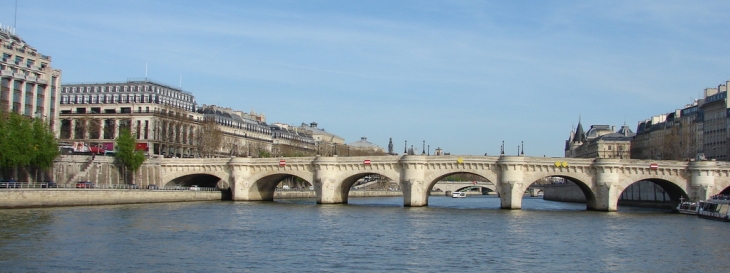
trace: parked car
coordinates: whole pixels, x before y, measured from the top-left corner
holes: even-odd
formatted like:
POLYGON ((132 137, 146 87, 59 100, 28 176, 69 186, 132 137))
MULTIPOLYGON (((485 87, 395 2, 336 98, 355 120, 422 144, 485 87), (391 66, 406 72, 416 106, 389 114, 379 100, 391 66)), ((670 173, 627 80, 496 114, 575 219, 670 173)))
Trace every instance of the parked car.
POLYGON ((53 181, 49 181, 47 182, 42 182, 41 184, 41 188, 58 188, 58 184, 53 181))
POLYGON ((154 184, 149 184, 147 188, 150 190, 157 190, 158 188, 158 186, 154 184))
POLYGON ((78 188, 95 188, 95 184, 89 181, 79 181, 81 182, 77 182, 75 187, 78 188))
POLYGON ((190 188, 190 190, 195 191, 200 191, 200 188, 196 185, 192 185, 190 188))
POLYGON ((139 185, 135 184, 129 184, 128 187, 130 189, 138 189, 140 188, 139 185))

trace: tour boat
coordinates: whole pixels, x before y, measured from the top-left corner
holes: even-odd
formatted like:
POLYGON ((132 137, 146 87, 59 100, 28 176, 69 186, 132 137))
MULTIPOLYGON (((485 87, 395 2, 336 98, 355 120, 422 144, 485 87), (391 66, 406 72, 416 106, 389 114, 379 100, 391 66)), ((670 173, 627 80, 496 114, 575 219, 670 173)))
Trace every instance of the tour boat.
POLYGON ((718 199, 714 198, 704 201, 700 201, 698 205, 697 214, 699 217, 709 219, 725 221, 730 221, 730 200, 724 199, 718 199))
POLYGON ((678 213, 692 215, 697 215, 698 209, 699 208, 698 203, 694 202, 687 201, 679 204, 676 209, 678 213))
POLYGON ((466 193, 464 192, 453 192, 452 194, 452 198, 464 198, 466 197, 466 193))

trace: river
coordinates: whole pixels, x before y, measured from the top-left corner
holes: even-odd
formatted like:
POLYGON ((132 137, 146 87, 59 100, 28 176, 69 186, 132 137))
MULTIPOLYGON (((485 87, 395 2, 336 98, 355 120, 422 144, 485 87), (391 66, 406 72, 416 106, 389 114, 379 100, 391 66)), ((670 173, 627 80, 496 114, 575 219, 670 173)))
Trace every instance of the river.
POLYGON ((522 210, 501 210, 496 196, 471 196, 461 199, 432 195, 428 207, 404 208, 401 197, 375 198, 351 198, 348 205, 317 205, 313 199, 278 200, 273 202, 201 202, 0 210, 0 272, 386 272, 491 272, 495 271, 540 272, 730 272, 730 244, 725 239, 730 232, 730 224, 652 209, 621 207, 612 213, 585 211, 585 205, 547 201, 537 198, 524 198, 522 210))

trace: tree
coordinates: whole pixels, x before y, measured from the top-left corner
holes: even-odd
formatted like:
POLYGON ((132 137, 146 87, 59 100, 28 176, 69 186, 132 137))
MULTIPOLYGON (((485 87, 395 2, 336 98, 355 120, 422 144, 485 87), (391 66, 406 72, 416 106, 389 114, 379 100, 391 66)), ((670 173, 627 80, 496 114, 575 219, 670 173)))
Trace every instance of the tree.
POLYGON ((133 176, 131 184, 135 184, 134 181, 134 175, 144 162, 146 158, 143 151, 136 151, 136 142, 134 137, 133 137, 129 128, 122 128, 119 135, 116 140, 116 153, 115 157, 123 164, 124 168, 125 174, 127 169, 131 170, 133 176))
POLYGON ((223 142, 223 133, 218 127, 217 123, 212 119, 206 119, 203 123, 201 127, 199 127, 196 136, 196 142, 198 150, 202 157, 212 157, 213 155, 218 153, 222 146, 223 142))
POLYGON ((32 142, 33 148, 31 151, 31 158, 30 165, 36 169, 36 180, 37 178, 37 170, 49 170, 53 165, 53 160, 59 155, 58 144, 53 132, 48 125, 40 119, 34 119, 32 123, 32 136, 33 134, 32 142))
POLYGON ((26 176, 28 172, 26 168, 31 167, 43 169, 47 169, 51 167, 55 158, 59 154, 56 140, 53 133, 47 125, 40 119, 32 119, 16 113, 0 113, 0 167, 3 173, 3 177, 9 178, 10 177, 21 179, 18 174, 18 169, 25 170, 26 176))

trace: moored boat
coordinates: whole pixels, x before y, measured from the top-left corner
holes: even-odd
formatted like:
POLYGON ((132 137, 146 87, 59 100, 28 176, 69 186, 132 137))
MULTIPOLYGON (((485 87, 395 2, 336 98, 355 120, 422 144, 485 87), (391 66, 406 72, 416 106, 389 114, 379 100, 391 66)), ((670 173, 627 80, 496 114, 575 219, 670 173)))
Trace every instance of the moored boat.
POLYGON ((705 201, 700 201, 698 205, 697 214, 698 216, 703 218, 717 220, 726 221, 730 221, 730 198, 727 198, 727 196, 712 196, 714 197, 705 201))
POLYGON ((692 215, 697 215, 698 211, 698 203, 694 202, 686 201, 688 202, 683 202, 678 205, 676 209, 678 213, 692 215))

